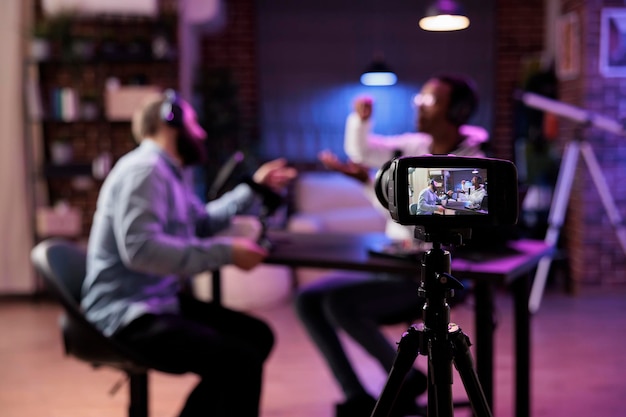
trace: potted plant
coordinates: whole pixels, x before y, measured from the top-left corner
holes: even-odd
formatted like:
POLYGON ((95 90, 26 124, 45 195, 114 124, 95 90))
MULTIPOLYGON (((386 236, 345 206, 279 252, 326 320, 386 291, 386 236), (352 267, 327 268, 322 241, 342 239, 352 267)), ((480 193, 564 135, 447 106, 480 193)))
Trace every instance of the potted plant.
POLYGON ((39 23, 46 27, 47 37, 51 43, 52 53, 63 58, 67 58, 72 56, 72 25, 75 15, 73 12, 68 11, 64 11, 48 17, 39 23))

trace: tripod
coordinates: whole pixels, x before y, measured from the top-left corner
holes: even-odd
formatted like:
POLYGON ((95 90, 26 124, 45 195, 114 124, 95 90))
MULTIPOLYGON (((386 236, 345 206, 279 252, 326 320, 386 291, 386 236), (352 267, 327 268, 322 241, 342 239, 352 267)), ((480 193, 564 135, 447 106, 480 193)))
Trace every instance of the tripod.
MULTIPOLYGON (((605 210, 615 230, 622 249, 626 254, 626 230, 595 155, 590 144, 582 138, 581 127, 593 126, 618 135, 626 135, 626 128, 622 123, 599 114, 595 114, 577 107, 529 92, 525 92, 516 94, 521 101, 529 107, 552 113, 576 122, 580 124, 575 139, 567 144, 563 156, 548 217, 548 230, 544 242, 555 248, 564 219, 573 181, 579 153, 582 153, 590 174, 605 210)), ((539 261, 529 299, 529 310, 532 314, 538 310, 552 259, 552 256, 545 256, 539 261)))
MULTIPOLYGON (((605 179, 602 173, 601 168, 590 144, 583 139, 579 129, 575 139, 567 144, 564 153, 555 188, 555 192, 552 201, 548 217, 548 230, 544 241, 552 247, 556 247, 560 231, 563 224, 578 161, 578 157, 581 152, 605 210, 615 231, 624 253, 626 253, 626 229, 605 179)), ((552 260, 552 256, 545 256, 539 261, 535 275, 529 299, 529 309, 531 313, 535 313, 539 307, 552 260)))
POLYGON ((408 372, 411 368, 418 354, 428 356, 428 402, 427 407, 428 417, 453 417, 452 384, 453 380, 452 369, 453 362, 460 375, 475 417, 491 417, 492 414, 476 373, 469 348, 470 340, 457 325, 449 322, 450 308, 446 298, 453 296, 455 289, 462 289, 463 285, 451 275, 451 257, 450 252, 441 248, 442 240, 433 238, 433 248, 423 255, 421 267, 421 280, 418 294, 426 300, 423 309, 423 324, 411 326, 402 336, 398 346, 397 354, 385 385, 370 417, 385 417, 390 415, 395 399, 408 372))

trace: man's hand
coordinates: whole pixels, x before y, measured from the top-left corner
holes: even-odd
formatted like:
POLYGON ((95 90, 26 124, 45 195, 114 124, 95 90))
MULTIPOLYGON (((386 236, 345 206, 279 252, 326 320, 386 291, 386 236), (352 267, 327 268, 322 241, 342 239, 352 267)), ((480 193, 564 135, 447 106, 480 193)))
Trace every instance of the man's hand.
POLYGON ((263 261, 268 255, 267 251, 249 239, 241 238, 234 238, 232 245, 232 264, 244 270, 250 270, 263 261))
POLYGON ((365 166, 349 161, 344 163, 339 160, 336 155, 326 149, 318 154, 318 158, 327 169, 333 170, 342 173, 363 183, 367 183, 369 180, 369 170, 365 166))
POLYGON ((373 112, 373 100, 369 97, 362 96, 355 99, 354 104, 354 111, 358 114, 360 118, 364 121, 368 120, 371 116, 373 112))
POLYGON ((266 186, 274 191, 278 192, 285 188, 297 175, 297 171, 295 168, 287 166, 287 162, 284 158, 280 158, 268 162, 260 166, 254 174, 252 180, 260 185, 266 186))

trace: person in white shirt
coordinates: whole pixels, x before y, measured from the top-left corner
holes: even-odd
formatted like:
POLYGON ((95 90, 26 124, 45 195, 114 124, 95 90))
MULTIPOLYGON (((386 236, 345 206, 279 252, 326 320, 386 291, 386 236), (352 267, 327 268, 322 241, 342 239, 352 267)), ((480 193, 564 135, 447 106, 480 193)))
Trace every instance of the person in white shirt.
MULTIPOLYGON (((414 277, 368 274, 358 278, 333 276, 314 282, 300 290, 295 301, 296 311, 313 341, 320 350, 342 390, 345 400, 336 405, 335 417, 369 417, 376 401, 366 390, 352 366, 337 333, 339 329, 344 330, 389 372, 395 359, 397 347, 391 343, 380 330, 380 324, 397 323, 421 316, 421 304, 417 295, 417 283, 414 277)), ((344 148, 350 160, 344 164, 331 152, 323 152, 318 156, 325 166, 360 180, 375 206, 383 209, 375 197, 374 188, 368 170, 379 168, 394 156, 416 156, 428 154, 454 154, 460 156, 484 157, 481 147, 489 138, 484 128, 466 125, 478 105, 478 98, 472 82, 464 77, 441 75, 427 81, 414 101, 418 111, 417 132, 388 137, 377 135, 372 132, 373 100, 359 97, 354 104, 354 111, 348 116, 345 129, 344 148)), ((416 398, 426 391, 427 377, 419 370, 415 368, 410 371, 396 400, 393 417, 417 414, 416 398)), ((413 239, 412 231, 390 220, 386 232, 391 238, 413 239)), ((426 187, 426 182, 422 185, 414 184, 415 189, 426 187)))
POLYGON ((483 198, 487 195, 487 191, 484 185, 482 177, 479 175, 475 175, 472 179, 472 188, 467 195, 467 200, 469 204, 469 208, 479 208, 482 202, 483 198))

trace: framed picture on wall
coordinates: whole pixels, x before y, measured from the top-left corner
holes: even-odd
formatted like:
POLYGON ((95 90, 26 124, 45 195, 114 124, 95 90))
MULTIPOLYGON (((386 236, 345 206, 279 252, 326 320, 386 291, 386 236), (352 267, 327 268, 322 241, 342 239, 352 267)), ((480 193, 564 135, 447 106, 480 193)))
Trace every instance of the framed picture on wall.
POLYGON ((560 80, 568 80, 578 78, 580 71, 580 52, 581 48, 580 33, 580 27, 578 14, 574 12, 570 12, 560 17, 557 22, 556 42, 557 48, 557 52, 556 56, 557 62, 557 75, 560 80))
POLYGON ((626 77, 626 8, 603 8, 601 16, 600 39, 600 52, 599 67, 600 73, 606 77, 626 77))

